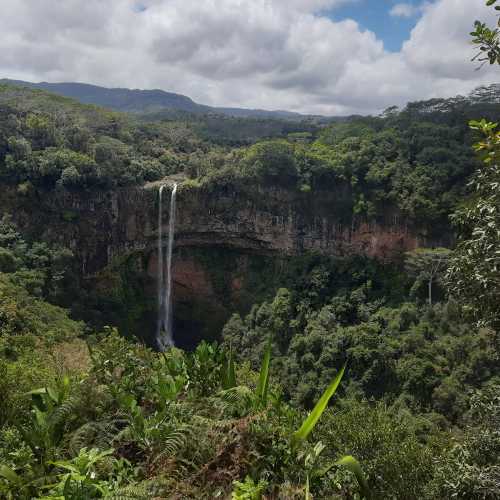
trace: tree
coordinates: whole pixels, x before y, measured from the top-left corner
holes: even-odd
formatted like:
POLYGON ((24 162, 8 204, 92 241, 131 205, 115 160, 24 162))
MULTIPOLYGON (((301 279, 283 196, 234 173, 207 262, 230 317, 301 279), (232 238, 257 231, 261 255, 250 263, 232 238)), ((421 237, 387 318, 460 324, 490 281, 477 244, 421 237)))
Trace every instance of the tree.
POLYGON ((406 258, 405 265, 407 271, 416 278, 414 288, 424 281, 427 282, 428 292, 428 303, 432 306, 433 288, 433 284, 440 282, 446 269, 450 254, 450 250, 443 248, 430 249, 422 248, 408 253, 406 258))
POLYGON ((245 162, 248 166, 250 171, 254 172, 261 177, 290 178, 295 178, 297 175, 297 167, 293 147, 285 141, 269 141, 256 144, 250 147, 246 155, 245 162))
MULTIPOLYGON (((473 38, 472 43, 479 47, 479 51, 473 59, 482 63, 482 65, 488 62, 490 64, 500 64, 500 31, 498 27, 500 27, 500 18, 497 23, 497 27, 489 27, 486 23, 476 20, 474 24, 474 30, 470 33, 473 38)), ((495 10, 500 11, 500 6, 496 4, 498 0, 486 0, 486 6, 494 6, 495 10)))
POLYGON ((459 242, 453 254, 447 276, 450 291, 459 299, 466 302, 466 309, 479 322, 496 327, 500 327, 500 160, 500 134, 496 124, 482 120, 478 122, 471 122, 471 127, 483 134, 484 140, 475 145, 475 149, 482 157, 484 163, 482 168, 477 170, 470 183, 474 196, 471 201, 453 214, 453 220, 460 230, 459 242))
POLYGON ((62 171, 61 176, 59 180, 62 186, 69 187, 78 187, 81 181, 81 177, 76 167, 72 165, 72 166, 67 167, 62 171))
MULTIPOLYGON (((453 215, 453 220, 460 230, 459 242, 453 254, 447 274, 448 287, 451 293, 465 303, 465 309, 477 322, 500 329, 500 151, 500 132, 497 128, 498 124, 483 120, 470 122, 470 127, 482 134, 483 139, 473 147, 483 161, 483 167, 477 170, 469 184, 473 191, 473 198, 453 215)), ((500 29, 489 29, 484 22, 475 21, 475 31, 471 33, 474 44, 479 45, 480 53, 476 57, 480 60, 491 64, 500 63, 500 29)), ((498 0, 487 0, 486 6, 494 6, 495 10, 500 11, 500 5, 496 5, 498 0)), ((500 19, 497 24, 500 28, 500 19)))

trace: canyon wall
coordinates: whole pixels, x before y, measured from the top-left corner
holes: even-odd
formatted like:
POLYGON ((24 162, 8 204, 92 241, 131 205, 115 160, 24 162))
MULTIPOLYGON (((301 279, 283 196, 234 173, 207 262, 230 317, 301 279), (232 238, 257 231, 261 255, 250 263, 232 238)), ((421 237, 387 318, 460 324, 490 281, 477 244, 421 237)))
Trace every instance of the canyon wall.
MULTIPOLYGON (((382 215, 371 218, 352 215, 350 193, 346 190, 305 193, 279 188, 262 188, 240 189, 228 185, 218 188, 206 189, 180 186, 178 197, 176 235, 176 247, 213 247, 220 246, 269 255, 298 255, 308 251, 335 256, 359 254, 386 260, 401 252, 424 246, 449 243, 449 237, 432 235, 428 228, 418 227, 389 206, 381 210, 382 215)), ((115 257, 134 251, 149 251, 155 248, 157 231, 157 184, 141 188, 77 193, 62 191, 47 194, 37 193, 27 200, 15 192, 5 193, 11 203, 0 203, 5 211, 11 212, 21 228, 53 241, 58 241, 72 248, 79 258, 84 275, 94 273, 106 266, 115 257)), ((168 225, 168 202, 164 207, 164 226, 168 225)))
MULTIPOLYGON (((176 241, 173 272, 176 321, 191 337, 210 336, 224 323, 231 311, 246 309, 257 297, 258 283, 254 282, 254 274, 266 269, 266 287, 280 287, 277 271, 281 259, 313 252, 329 256, 349 256, 358 254, 385 260, 393 259, 403 252, 421 246, 441 246, 449 244, 448 238, 432 235, 428 229, 416 226, 391 207, 382 207, 379 217, 354 216, 352 212, 352 195, 346 188, 305 193, 281 187, 239 186, 225 185, 206 188, 184 183, 179 188, 177 203, 176 241), (205 317, 211 318, 210 333, 206 325, 205 317)), ((76 257, 80 275, 86 280, 99 280, 104 271, 134 255, 134 271, 141 276, 141 286, 150 303, 149 322, 153 317, 157 255, 158 183, 140 188, 87 192, 56 191, 49 193, 33 192, 23 196, 13 189, 4 191, 0 205, 4 213, 10 213, 24 233, 69 247, 76 257)), ((164 235, 168 224, 168 203, 164 203, 164 235)))

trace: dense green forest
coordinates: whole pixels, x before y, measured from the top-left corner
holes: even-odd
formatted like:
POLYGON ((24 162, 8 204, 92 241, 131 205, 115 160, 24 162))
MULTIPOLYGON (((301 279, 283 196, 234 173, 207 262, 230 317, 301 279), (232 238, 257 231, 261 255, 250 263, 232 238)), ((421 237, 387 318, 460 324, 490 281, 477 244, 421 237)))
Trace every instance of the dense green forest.
MULTIPOLYGON (((137 339, 123 338, 113 322, 104 328, 82 312, 90 300, 79 287, 78 264, 71 249, 23 234, 13 213, 2 213, 0 225, 0 497, 8 499, 173 498, 229 498, 247 500, 266 498, 497 499, 500 491, 500 362, 499 358, 500 236, 500 135, 494 122, 499 120, 500 85, 479 88, 469 96, 409 103, 404 109, 390 108, 379 116, 317 122, 167 112, 131 116, 98 108, 39 90, 0 85, 0 192, 13 189, 19 199, 136 187, 171 176, 190 189, 218 190, 221 186, 286 188, 313 198, 318 191, 342 189, 350 193, 349 213, 376 220, 389 205, 413 222, 457 236, 455 248, 417 249, 387 263, 363 256, 329 257, 309 253, 287 261, 282 279, 245 313, 235 313, 226 323, 216 344, 201 340, 191 352, 174 348, 160 354, 137 339)), ((479 24, 475 36, 482 38, 486 27, 479 24)), ((488 57, 496 62, 498 42, 488 57)))
POLYGON ((119 186, 137 185, 175 174, 183 174, 194 182, 210 185, 230 182, 245 184, 284 184, 305 192, 343 185, 354 192, 354 213, 375 216, 385 203, 393 203, 405 214, 417 220, 447 222, 447 217, 465 195, 467 179, 478 165, 471 147, 475 139, 467 124, 468 120, 479 116, 492 120, 498 118, 499 87, 495 85, 479 89, 470 96, 410 103, 404 110, 389 109, 380 117, 356 117, 326 126, 284 121, 173 114, 172 118, 149 122, 90 106, 80 105, 69 99, 38 91, 6 85, 0 87, 0 175, 3 182, 14 183, 26 190, 33 186, 44 189, 104 189, 119 186))

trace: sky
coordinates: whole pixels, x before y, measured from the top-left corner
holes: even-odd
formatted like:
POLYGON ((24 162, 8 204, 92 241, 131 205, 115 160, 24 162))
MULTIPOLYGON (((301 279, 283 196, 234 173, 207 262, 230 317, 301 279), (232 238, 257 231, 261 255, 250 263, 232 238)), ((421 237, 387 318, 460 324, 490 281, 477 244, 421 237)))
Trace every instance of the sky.
POLYGON ((411 30, 413 29, 423 13, 423 9, 425 5, 431 3, 417 0, 411 0, 403 2, 395 0, 360 0, 356 1, 346 2, 330 12, 329 16, 333 21, 337 21, 345 19, 353 19, 359 23, 361 29, 374 32, 378 38, 382 40, 387 51, 398 52, 402 48, 403 42, 409 38, 411 30))
POLYGON ((2 11, 0 18, 0 77, 49 82, 76 81, 111 87, 156 88, 187 95, 202 104, 267 109, 281 109, 315 114, 336 115, 377 113, 392 105, 402 106, 409 101, 466 94, 476 86, 499 81, 500 69, 485 67, 479 71, 471 59, 474 54, 469 35, 475 18, 495 23, 493 10, 485 7, 483 0, 120 0, 0 0, 2 11))

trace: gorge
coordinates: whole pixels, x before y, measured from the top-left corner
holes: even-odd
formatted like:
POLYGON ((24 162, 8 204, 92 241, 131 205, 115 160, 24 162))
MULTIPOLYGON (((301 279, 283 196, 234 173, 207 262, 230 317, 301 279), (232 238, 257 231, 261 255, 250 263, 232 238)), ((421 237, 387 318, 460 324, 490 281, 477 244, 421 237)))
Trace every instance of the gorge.
POLYGON ((156 335, 159 340, 163 331, 168 333, 160 345, 169 344, 170 278, 172 282, 175 329, 183 332, 184 347, 195 345, 200 338, 217 338, 224 323, 233 311, 245 312, 258 300, 270 294, 283 284, 287 261, 310 255, 329 257, 363 256, 384 262, 397 261, 404 252, 420 247, 450 245, 452 234, 417 224, 388 204, 378 217, 355 216, 352 212, 352 193, 346 187, 303 194, 292 187, 224 184, 215 186, 194 186, 182 179, 168 181, 173 188, 167 188, 164 180, 143 187, 91 192, 56 191, 44 195, 29 193, 23 196, 12 190, 7 190, 0 203, 4 211, 11 214, 23 233, 70 248, 76 257, 78 275, 88 287, 116 292, 120 297, 134 292, 134 314, 130 313, 131 304, 125 306, 125 314, 134 317, 130 325, 120 319, 121 328, 138 330, 143 337, 154 344, 150 334, 156 321, 156 335), (175 252, 171 268, 169 263, 175 210, 175 197, 163 204, 160 194, 177 193, 177 217, 175 221, 175 252), (162 313, 154 320, 158 306, 162 313))

